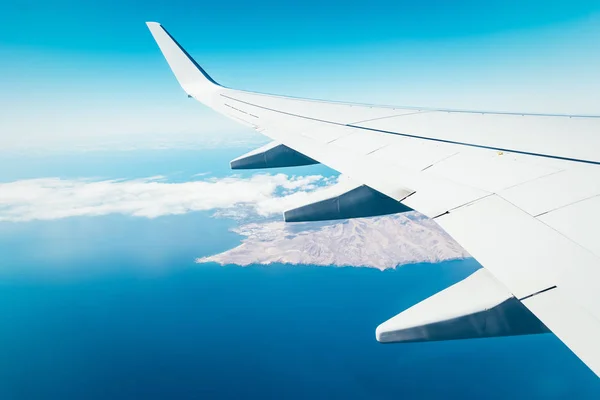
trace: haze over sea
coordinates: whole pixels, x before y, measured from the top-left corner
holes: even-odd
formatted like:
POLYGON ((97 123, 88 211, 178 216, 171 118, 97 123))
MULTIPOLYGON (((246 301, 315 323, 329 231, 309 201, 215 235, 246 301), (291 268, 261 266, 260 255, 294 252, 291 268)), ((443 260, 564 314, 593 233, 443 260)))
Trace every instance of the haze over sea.
MULTIPOLYGON (((0 398, 4 399, 263 398, 342 398, 346 399, 439 398, 599 398, 600 389, 597 378, 552 335, 383 346, 375 341, 374 328, 381 322, 426 297, 463 278, 479 266, 472 259, 408 265, 384 272, 370 268, 280 265, 240 267, 193 263, 195 258, 214 254, 236 246, 241 238, 228 230, 238 224, 206 210, 151 219, 117 214, 22 222, 0 222, 0 328, 0 398)), ((2 182, 39 176, 123 178, 125 169, 130 179, 160 174, 172 176, 171 182, 183 181, 197 173, 210 171, 215 179, 230 174, 223 161, 249 149, 236 148, 205 151, 161 150, 11 158, 2 158, 2 182)), ((321 166, 299 169, 298 174, 331 173, 321 166)))

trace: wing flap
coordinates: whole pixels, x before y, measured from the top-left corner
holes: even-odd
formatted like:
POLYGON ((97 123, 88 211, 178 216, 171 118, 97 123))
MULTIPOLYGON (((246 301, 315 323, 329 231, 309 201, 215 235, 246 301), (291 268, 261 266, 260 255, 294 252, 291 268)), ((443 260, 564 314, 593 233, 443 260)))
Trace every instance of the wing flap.
MULTIPOLYGON (((550 287, 565 283, 588 265, 597 267, 600 260, 587 250, 508 202, 495 194, 450 212, 436 219, 437 223, 456 240, 497 278, 507 286, 516 297, 522 298, 550 287)), ((600 280, 588 282, 589 290, 600 289, 600 280)))
POLYGON ((533 312, 537 317, 599 375, 600 356, 597 340, 600 334, 600 259, 583 246, 498 196, 494 194, 435 219, 441 226, 533 312))
POLYGON ((600 377, 600 348, 598 341, 600 337, 600 321, 586 310, 572 301, 572 294, 565 293, 561 288, 557 287, 526 299, 522 301, 543 323, 550 327, 553 333, 564 343, 593 371, 600 377))

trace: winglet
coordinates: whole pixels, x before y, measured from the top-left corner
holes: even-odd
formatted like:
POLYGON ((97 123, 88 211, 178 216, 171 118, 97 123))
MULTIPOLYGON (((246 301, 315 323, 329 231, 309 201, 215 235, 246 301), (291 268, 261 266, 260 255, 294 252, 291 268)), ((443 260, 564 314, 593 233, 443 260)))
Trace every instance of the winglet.
POLYGON ((187 52, 166 30, 162 25, 156 22, 146 22, 150 31, 178 81, 187 94, 205 103, 210 102, 210 97, 220 85, 209 76, 196 62, 187 52))

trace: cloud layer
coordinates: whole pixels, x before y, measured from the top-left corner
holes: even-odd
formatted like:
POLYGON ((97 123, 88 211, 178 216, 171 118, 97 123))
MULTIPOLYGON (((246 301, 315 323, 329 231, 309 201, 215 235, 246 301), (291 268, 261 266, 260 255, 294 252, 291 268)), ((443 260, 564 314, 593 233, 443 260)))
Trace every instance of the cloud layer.
POLYGON ((337 180, 316 175, 298 177, 281 174, 259 174, 248 178, 235 177, 216 178, 180 183, 170 183, 160 176, 131 180, 95 180, 81 179, 69 180, 57 178, 32 179, 0 184, 0 221, 52 220, 69 217, 84 216, 97 216, 115 213, 150 218, 206 210, 219 210, 223 213, 245 210, 261 216, 269 216, 324 196, 337 180))

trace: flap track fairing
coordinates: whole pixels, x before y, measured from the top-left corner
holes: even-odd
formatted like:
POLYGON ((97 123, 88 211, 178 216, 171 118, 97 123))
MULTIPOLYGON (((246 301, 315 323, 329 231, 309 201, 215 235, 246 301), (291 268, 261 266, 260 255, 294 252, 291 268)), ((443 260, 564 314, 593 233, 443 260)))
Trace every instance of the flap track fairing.
POLYGON ((378 326, 376 332, 376 337, 379 342, 386 343, 432 341, 519 335, 543 333, 549 332, 547 327, 485 269, 479 269, 467 278, 413 306, 378 326))
POLYGON ((284 220, 287 222, 299 222, 333 220, 377 216, 412 211, 412 209, 393 199, 365 185, 360 185, 340 195, 284 212, 284 220))
POLYGON ((230 165, 232 169, 252 169, 277 168, 299 166, 318 164, 318 162, 284 145, 277 142, 272 142, 264 146, 250 152, 231 161, 230 165))

